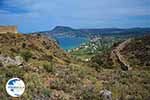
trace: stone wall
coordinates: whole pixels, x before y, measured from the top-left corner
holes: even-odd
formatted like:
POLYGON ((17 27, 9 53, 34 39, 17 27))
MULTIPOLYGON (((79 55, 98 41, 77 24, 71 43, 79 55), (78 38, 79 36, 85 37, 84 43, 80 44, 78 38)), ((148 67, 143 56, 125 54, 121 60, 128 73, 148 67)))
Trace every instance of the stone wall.
POLYGON ((0 31, 1 35, 3 33, 17 33, 17 27, 15 26, 0 26, 0 31))

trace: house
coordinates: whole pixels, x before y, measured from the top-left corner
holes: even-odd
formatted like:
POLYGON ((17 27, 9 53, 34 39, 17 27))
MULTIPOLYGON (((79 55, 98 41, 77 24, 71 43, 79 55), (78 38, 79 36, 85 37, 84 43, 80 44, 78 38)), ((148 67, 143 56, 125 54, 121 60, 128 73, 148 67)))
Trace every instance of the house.
POLYGON ((0 32, 1 34, 10 33, 18 33, 17 28, 16 26, 0 26, 0 32))

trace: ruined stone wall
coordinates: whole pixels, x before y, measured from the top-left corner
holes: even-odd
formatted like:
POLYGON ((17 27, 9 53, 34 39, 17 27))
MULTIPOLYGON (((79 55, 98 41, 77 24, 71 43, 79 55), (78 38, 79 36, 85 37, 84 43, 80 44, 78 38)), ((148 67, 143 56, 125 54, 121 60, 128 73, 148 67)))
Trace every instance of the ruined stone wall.
POLYGON ((1 35, 3 32, 4 34, 7 33, 17 33, 17 27, 15 26, 0 26, 0 31, 1 35))

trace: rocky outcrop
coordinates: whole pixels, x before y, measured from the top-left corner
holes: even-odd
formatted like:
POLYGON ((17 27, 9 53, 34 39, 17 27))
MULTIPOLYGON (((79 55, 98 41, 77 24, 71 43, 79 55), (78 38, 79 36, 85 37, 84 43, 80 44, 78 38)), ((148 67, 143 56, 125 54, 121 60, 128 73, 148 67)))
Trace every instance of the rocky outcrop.
POLYGON ((2 66, 6 67, 4 66, 14 65, 21 66, 23 63, 23 58, 21 56, 17 56, 13 59, 10 57, 6 56, 6 57, 2 55, 0 55, 0 60, 1 66, 2 66))

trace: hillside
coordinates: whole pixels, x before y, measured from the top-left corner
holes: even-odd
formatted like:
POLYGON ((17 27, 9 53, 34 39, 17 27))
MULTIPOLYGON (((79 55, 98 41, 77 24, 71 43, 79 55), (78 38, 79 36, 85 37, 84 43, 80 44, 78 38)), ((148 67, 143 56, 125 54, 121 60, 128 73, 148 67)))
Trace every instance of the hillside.
MULTIPOLYGON (((92 60, 96 59, 95 60, 95 61, 100 57, 105 58, 106 60, 107 62, 107 60, 112 62, 113 64, 113 66, 118 66, 118 64, 124 65, 122 67, 124 66, 124 68, 126 67, 127 69, 126 70, 130 69, 131 67, 134 68, 138 67, 138 68, 142 66, 144 69, 147 66, 149 66, 149 60, 148 60, 150 56, 149 54, 150 48, 149 50, 150 42, 149 43, 150 36, 142 36, 144 37, 130 38, 122 42, 117 43, 113 44, 115 45, 113 46, 111 52, 110 50, 105 53, 101 55, 94 56, 92 60)), ((105 63, 105 61, 102 61, 102 63, 105 63)))
POLYGON ((1 82, 0 91, 0 98, 3 100, 11 100, 12 98, 6 93, 5 89, 5 85, 8 79, 14 77, 18 77, 24 80, 26 87, 25 93, 18 99, 23 100, 76 100, 104 100, 100 93, 104 90, 108 90, 112 95, 112 100, 149 100, 150 86, 150 72, 148 63, 149 61, 149 37, 138 38, 127 40, 123 42, 115 43, 112 48, 107 51, 109 52, 104 52, 99 55, 92 57, 91 62, 83 62, 78 59, 76 59, 71 55, 60 49, 57 43, 49 38, 39 35, 34 35, 13 34, 10 33, 6 34, 0 34, 0 84, 1 82), (121 56, 130 64, 131 70, 125 70, 121 67, 124 62, 120 62, 118 58, 121 56), (142 51, 147 53, 141 58, 137 56, 132 56, 139 54, 143 55, 142 51), (143 63, 139 63, 133 62, 135 58, 143 63), (111 58, 111 54, 115 49, 115 54, 113 58, 111 58), (140 66, 131 66, 134 64, 140 66), (128 58, 124 55, 129 55, 128 58), (127 59, 130 58, 130 60, 127 59))
POLYGON ((25 93, 18 99, 23 100, 80 100, 87 100, 87 98, 99 98, 99 93, 100 89, 102 89, 101 85, 102 85, 96 78, 98 74, 95 70, 91 68, 86 66, 87 65, 79 61, 75 61, 70 55, 66 53, 61 49, 59 47, 54 41, 43 36, 37 36, 18 34, 6 33, 8 34, 0 34, 0 84, 1 82, 0 91, 0 98, 3 100, 9 100, 13 99, 6 93, 5 89, 5 85, 8 79, 12 78, 13 77, 18 77, 24 80, 26 87, 25 93))
POLYGON ((52 58, 55 61, 57 61, 57 59, 61 59, 63 61, 67 60, 69 56, 62 50, 59 47, 54 41, 47 38, 48 37, 40 36, 25 35, 19 34, 13 34, 10 33, 6 34, 0 34, 0 53, 5 56, 11 56, 9 57, 18 56, 25 52, 28 52, 32 54, 32 59, 44 60, 48 60, 48 58, 52 58))
POLYGON ((150 36, 145 36, 141 38, 135 38, 131 40, 129 44, 128 43, 124 49, 119 52, 121 52, 121 56, 122 54, 133 68, 135 67, 136 68, 148 68, 149 70, 150 66, 150 60, 149 62, 150 56, 150 36))
POLYGON ((91 67, 93 67, 101 73, 103 73, 104 72, 100 70, 104 69, 107 70, 107 74, 105 72, 105 75, 111 75, 109 71, 112 70, 111 74, 113 78, 113 79, 108 80, 107 86, 111 91, 115 91, 113 93, 117 98, 119 95, 120 99, 118 100, 149 100, 150 98, 149 91, 150 93, 150 67, 149 63, 150 51, 150 47, 149 49, 150 44, 149 39, 150 41, 150 36, 144 36, 144 37, 128 39, 120 43, 120 42, 114 45, 111 50, 108 51, 103 54, 95 55, 97 56, 92 57, 91 62, 90 60, 91 67))

